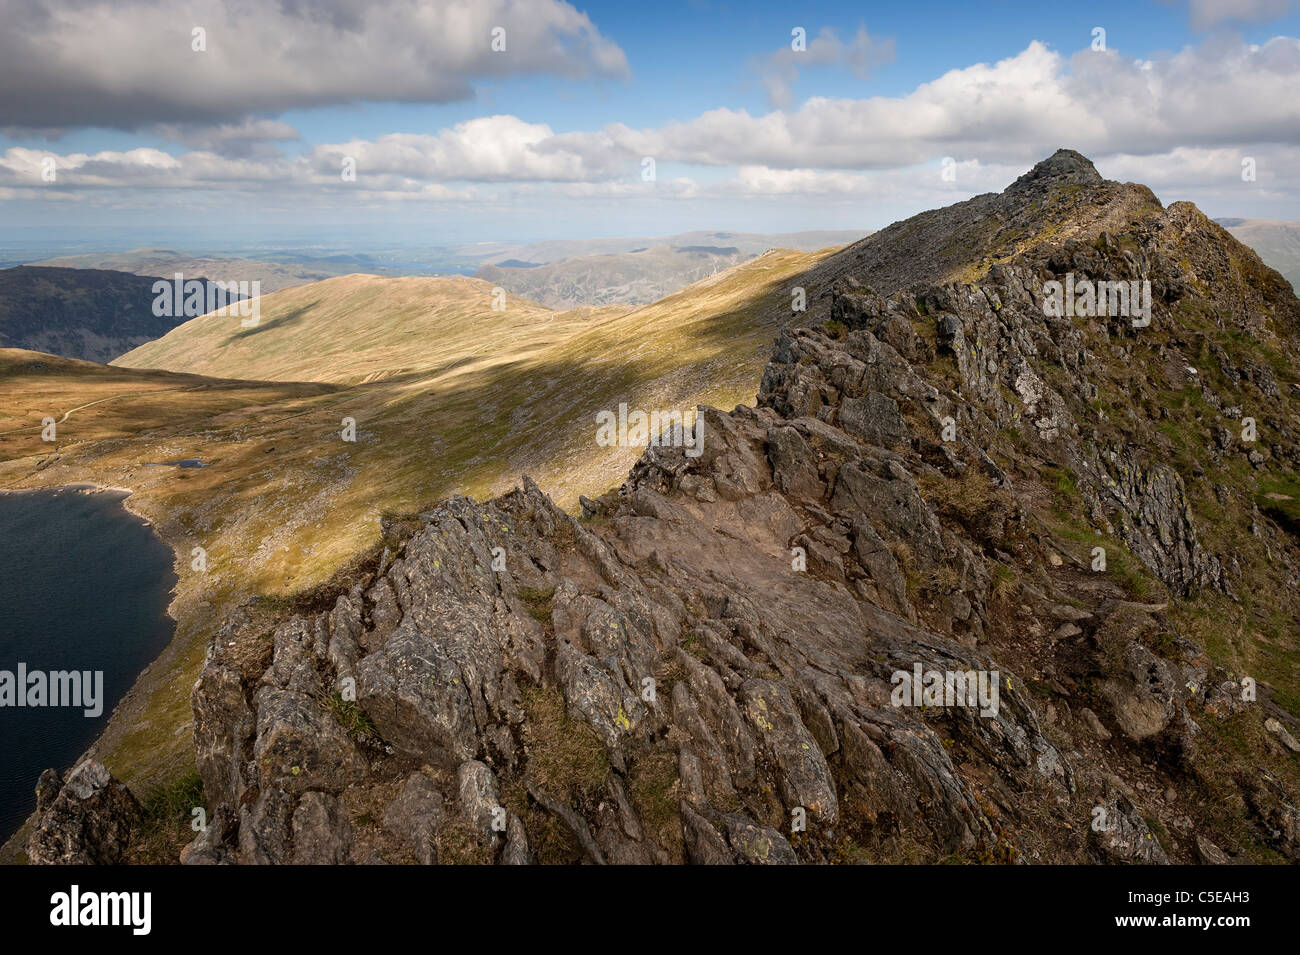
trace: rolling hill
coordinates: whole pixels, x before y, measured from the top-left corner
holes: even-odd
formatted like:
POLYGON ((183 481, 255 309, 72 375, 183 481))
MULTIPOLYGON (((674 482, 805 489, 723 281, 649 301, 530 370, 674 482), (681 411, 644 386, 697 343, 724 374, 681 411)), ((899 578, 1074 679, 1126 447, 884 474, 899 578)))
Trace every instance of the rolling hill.
POLYGON ((510 486, 519 472, 546 475, 560 500, 573 507, 579 495, 603 491, 635 457, 636 449, 592 447, 594 411, 624 403, 640 408, 692 408, 699 402, 728 405, 750 400, 774 333, 793 318, 789 280, 833 256, 825 253, 770 252, 643 308, 616 306, 555 311, 508 296, 505 312, 492 311, 492 286, 472 278, 393 278, 350 276, 263 296, 260 327, 241 330, 236 319, 205 315, 115 361, 115 365, 268 381, 315 381, 347 386, 350 401, 364 409, 365 429, 384 445, 377 455, 392 480, 393 507, 410 506, 416 498, 400 489, 425 486, 429 479, 416 473, 438 448, 438 485, 491 494, 510 486), (543 454, 530 438, 544 428, 551 438, 543 454))
POLYGON ((463 361, 471 354, 504 355, 526 352, 599 314, 581 311, 566 316, 522 298, 506 296, 502 312, 493 310, 493 286, 481 280, 462 277, 385 277, 356 273, 261 296, 259 324, 245 329, 238 317, 207 315, 193 320, 115 360, 122 366, 164 368, 201 374, 267 380, 331 381, 351 384, 430 370, 463 361))

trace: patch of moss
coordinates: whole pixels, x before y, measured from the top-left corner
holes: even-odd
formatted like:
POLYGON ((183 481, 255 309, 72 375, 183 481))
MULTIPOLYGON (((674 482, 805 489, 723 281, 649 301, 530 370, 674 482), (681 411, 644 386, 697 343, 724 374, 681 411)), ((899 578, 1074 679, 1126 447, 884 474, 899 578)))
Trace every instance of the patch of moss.
POLYGON ((378 739, 378 733, 369 715, 354 701, 345 700, 339 692, 333 692, 326 700, 327 707, 340 725, 350 736, 360 741, 370 741, 378 739))
POLYGON ((520 599, 524 604, 530 616, 542 623, 549 623, 551 616, 555 588, 541 589, 530 587, 519 587, 517 593, 520 599))
POLYGON ((656 842, 668 849, 675 861, 683 861, 682 830, 680 811, 680 787, 675 753, 669 751, 657 751, 640 758, 632 768, 628 781, 629 797, 644 827, 656 842))
POLYGON ((1290 534, 1300 537, 1300 481, 1290 477, 1265 479, 1261 481, 1254 500, 1260 511, 1274 520, 1290 534))
POLYGON ((150 793, 142 802, 142 815, 139 827, 133 836, 127 860, 136 864, 176 864, 182 848, 194 839, 198 832, 191 827, 196 819, 193 813, 196 808, 204 808, 203 784, 197 772, 193 770, 150 793))
POLYGON ((559 690, 535 687, 524 690, 522 702, 526 715, 524 735, 528 754, 527 773, 540 789, 552 796, 577 801, 589 798, 603 789, 610 768, 603 746, 590 726, 584 721, 570 718, 559 690))

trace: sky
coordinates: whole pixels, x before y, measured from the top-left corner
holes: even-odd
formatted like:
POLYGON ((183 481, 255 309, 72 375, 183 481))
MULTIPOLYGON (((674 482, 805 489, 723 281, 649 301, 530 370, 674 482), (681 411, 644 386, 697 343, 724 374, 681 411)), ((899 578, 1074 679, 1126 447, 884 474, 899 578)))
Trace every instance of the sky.
POLYGON ((364 247, 669 234, 700 229, 781 232, 814 229, 875 229, 920 211, 1000 189, 1060 146, 1080 150, 1109 178, 1147 183, 1163 201, 1191 200, 1212 216, 1300 220, 1300 3, 1289 0, 1164 0, 1055 5, 1038 2, 609 2, 569 4, 555 0, 0 0, 0 241, 10 248, 74 238, 112 248, 167 244, 194 250, 296 240, 364 247))

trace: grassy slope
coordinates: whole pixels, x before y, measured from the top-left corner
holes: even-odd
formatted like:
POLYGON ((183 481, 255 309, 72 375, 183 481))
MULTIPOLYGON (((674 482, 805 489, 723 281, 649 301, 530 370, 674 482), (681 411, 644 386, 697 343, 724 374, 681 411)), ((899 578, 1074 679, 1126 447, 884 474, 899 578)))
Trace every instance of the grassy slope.
POLYGON ((238 317, 213 314, 199 317, 113 361, 123 367, 160 368, 210 375, 263 380, 329 381, 349 384, 431 369, 460 360, 473 353, 498 354, 548 340, 558 329, 590 318, 589 310, 559 314, 525 299, 507 296, 505 312, 492 311, 492 284, 469 278, 393 278, 357 273, 261 296, 259 324, 245 329, 238 317))

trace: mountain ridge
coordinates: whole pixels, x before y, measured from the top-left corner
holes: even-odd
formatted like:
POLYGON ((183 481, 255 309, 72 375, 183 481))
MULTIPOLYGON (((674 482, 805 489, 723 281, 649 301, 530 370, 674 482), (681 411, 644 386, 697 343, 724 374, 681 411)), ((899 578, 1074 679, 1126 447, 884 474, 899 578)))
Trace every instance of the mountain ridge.
MULTIPOLYGON (((187 862, 1182 862, 1300 860, 1300 771, 1293 750, 1300 696, 1294 641, 1300 545, 1296 538, 1300 303, 1282 277, 1188 202, 1163 208, 1146 187, 1103 181, 1080 154, 1060 150, 1008 189, 903 221, 764 289, 789 308, 791 284, 806 288, 809 311, 780 329, 754 407, 702 408, 703 454, 689 454, 680 433, 646 449, 618 489, 582 503, 582 520, 556 507, 534 481, 481 505, 461 495, 384 522, 382 542, 286 610, 250 602, 214 638, 193 697, 197 762, 212 822, 180 855, 187 862), (1053 313, 1048 287, 1068 279, 1072 288, 1107 280, 1149 284, 1151 315, 1053 313), (896 694, 913 671, 973 674, 996 681, 1000 703, 911 705, 896 694)), ((26 847, 31 861, 79 861, 66 835, 95 812, 131 819, 101 787, 56 787, 26 847)))

